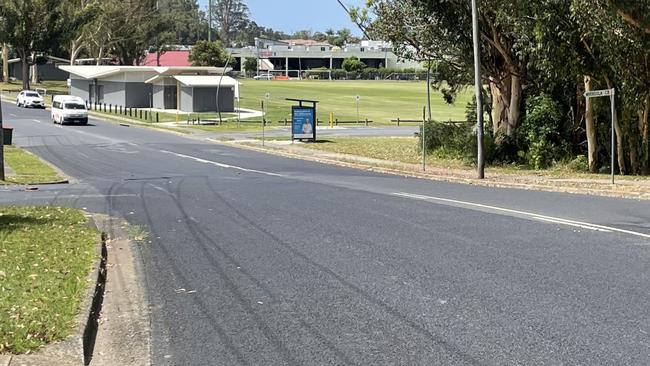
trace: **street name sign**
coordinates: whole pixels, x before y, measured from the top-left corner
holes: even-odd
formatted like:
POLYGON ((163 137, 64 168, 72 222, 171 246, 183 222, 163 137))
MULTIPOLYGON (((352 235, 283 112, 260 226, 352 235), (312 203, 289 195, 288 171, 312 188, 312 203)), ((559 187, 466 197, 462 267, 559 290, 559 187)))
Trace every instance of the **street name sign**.
POLYGON ((607 89, 605 90, 589 91, 584 94, 585 97, 590 98, 598 97, 611 96, 615 95, 615 89, 607 89))

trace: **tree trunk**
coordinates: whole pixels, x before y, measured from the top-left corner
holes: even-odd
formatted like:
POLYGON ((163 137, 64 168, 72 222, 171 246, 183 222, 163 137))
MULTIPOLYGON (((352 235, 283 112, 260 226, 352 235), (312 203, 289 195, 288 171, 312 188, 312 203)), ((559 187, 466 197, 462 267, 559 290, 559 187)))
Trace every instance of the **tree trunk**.
POLYGON ((510 74, 501 82, 492 81, 490 85, 493 107, 492 112, 493 130, 496 144, 501 144, 508 138, 514 137, 514 135, 521 122, 521 109, 523 98, 523 88, 520 77, 516 75, 510 74))
POLYGON ((102 65, 103 62, 102 62, 104 50, 104 48, 102 45, 99 49, 99 52, 96 64, 97 66, 102 65))
POLYGON ((615 113, 615 125, 614 123, 616 134, 616 141, 617 159, 619 167, 619 171, 621 175, 627 175, 627 170, 625 162, 625 152, 624 145, 623 132, 619 122, 618 113, 615 113))
MULTIPOLYGON (((598 169, 598 146, 596 126, 594 121, 593 100, 590 98, 586 98, 585 111, 585 118, 588 149, 588 153, 589 171, 592 173, 597 173, 598 169)), ((584 76, 585 93, 586 92, 592 91, 592 80, 590 76, 584 76)))
POLYGON ((83 49, 84 48, 83 41, 82 37, 80 37, 76 39, 71 41, 70 60, 70 65, 75 65, 77 59, 80 53, 83 49))
POLYGON ((495 137, 497 137, 497 133, 501 130, 501 124, 503 120, 507 118, 507 106, 503 96, 502 92, 494 82, 490 82, 490 87, 491 97, 493 106, 492 107, 492 129, 495 137))
POLYGON ((3 82, 8 83, 9 81, 9 63, 8 65, 9 58, 9 49, 7 43, 3 44, 2 52, 3 66, 3 76, 2 78, 3 82))
POLYGON ((510 100, 508 115, 507 128, 506 132, 508 137, 513 137, 516 131, 519 126, 521 119, 521 111, 523 91, 520 76, 512 74, 514 75, 511 75, 510 100))
POLYGON ((27 55, 23 54, 21 58, 22 68, 22 80, 23 90, 29 90, 30 88, 30 66, 28 61, 27 60, 27 55))

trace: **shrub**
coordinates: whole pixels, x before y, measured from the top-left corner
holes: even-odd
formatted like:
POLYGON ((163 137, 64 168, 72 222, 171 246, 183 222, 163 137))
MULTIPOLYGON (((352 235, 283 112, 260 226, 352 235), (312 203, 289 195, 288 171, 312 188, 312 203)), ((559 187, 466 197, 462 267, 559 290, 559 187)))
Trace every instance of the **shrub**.
POLYGON ((568 170, 579 172, 588 172, 589 168, 588 160, 587 156, 583 155, 579 155, 568 163, 566 166, 568 170))
POLYGON ((526 103, 526 109, 527 113, 523 123, 520 129, 520 134, 526 149, 525 158, 528 164, 535 169, 542 169, 547 168, 563 158, 568 154, 568 145, 562 138, 562 132, 564 125, 564 119, 560 105, 547 95, 542 94, 528 99, 526 103))

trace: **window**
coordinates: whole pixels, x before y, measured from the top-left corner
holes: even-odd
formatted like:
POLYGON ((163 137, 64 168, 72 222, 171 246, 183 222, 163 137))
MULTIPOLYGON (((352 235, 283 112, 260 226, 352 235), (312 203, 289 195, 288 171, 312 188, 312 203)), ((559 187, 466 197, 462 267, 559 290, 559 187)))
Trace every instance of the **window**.
POLYGON ((36 98, 40 97, 40 95, 36 93, 26 93, 25 96, 29 97, 36 98))
POLYGON ((85 105, 79 103, 73 102, 68 102, 70 103, 65 103, 64 108, 64 109, 79 110, 86 110, 85 105))
POLYGON ((61 103, 57 101, 53 102, 53 108, 58 109, 62 108, 61 107, 61 103))
POLYGON ((321 51, 326 51, 326 47, 321 47, 321 51))

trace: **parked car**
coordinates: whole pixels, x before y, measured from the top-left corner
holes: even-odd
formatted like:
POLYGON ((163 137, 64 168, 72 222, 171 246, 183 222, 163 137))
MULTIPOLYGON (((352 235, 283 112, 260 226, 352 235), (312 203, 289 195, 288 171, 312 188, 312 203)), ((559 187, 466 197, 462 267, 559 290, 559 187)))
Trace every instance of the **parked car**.
POLYGON ((67 95, 54 96, 51 112, 51 118, 54 123, 58 123, 62 125, 66 123, 76 123, 84 125, 88 124, 88 112, 85 101, 81 98, 67 95))
POLYGON ((34 91, 28 90, 24 90, 18 94, 16 102, 17 106, 22 107, 45 108, 45 104, 44 99, 41 95, 34 91))
POLYGON ((274 78, 273 74, 267 73, 263 74, 260 74, 253 77, 254 80, 273 80, 274 78))

